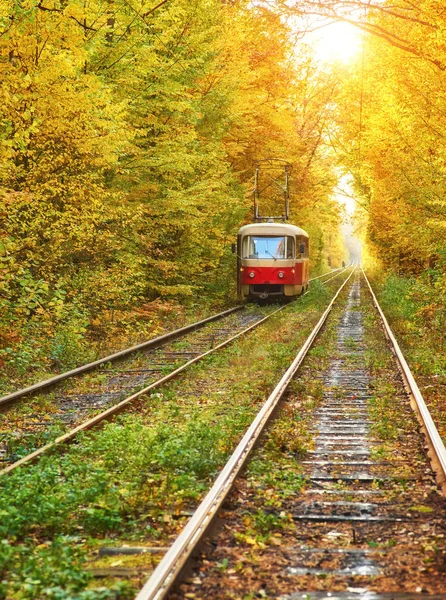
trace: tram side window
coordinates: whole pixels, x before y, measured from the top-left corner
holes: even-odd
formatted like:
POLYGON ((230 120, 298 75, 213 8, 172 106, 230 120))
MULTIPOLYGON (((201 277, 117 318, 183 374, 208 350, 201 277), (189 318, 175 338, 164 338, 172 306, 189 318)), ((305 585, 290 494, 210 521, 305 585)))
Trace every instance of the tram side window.
POLYGON ((295 258, 295 241, 294 237, 287 236, 287 246, 286 255, 287 259, 290 259, 295 258))
POLYGON ((308 241, 305 237, 300 237, 299 239, 298 237, 299 252, 300 258, 308 258, 309 255, 308 250, 308 241))
POLYGON ((303 238, 299 236, 298 238, 297 236, 298 254, 298 258, 302 258, 304 257, 305 249, 303 243, 303 238))

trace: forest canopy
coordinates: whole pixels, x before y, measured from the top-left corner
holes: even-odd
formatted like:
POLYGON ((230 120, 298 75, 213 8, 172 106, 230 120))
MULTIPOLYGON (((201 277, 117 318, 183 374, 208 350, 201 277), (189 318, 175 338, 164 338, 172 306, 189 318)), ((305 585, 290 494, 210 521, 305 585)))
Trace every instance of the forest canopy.
POLYGON ((12 369, 25 370, 40 356, 43 364, 66 365, 77 362, 76 348, 86 339, 102 339, 118 327, 130 327, 153 301, 184 303, 198 297, 223 302, 234 295, 234 262, 229 249, 239 226, 250 220, 254 164, 261 159, 277 156, 291 163, 291 220, 310 232, 312 270, 326 268, 329 255, 337 265, 344 257, 339 231, 342 210, 332 195, 340 172, 350 174, 359 211, 358 221, 370 257, 384 261, 386 267, 417 275, 429 268, 443 300, 445 295, 444 136, 446 93, 445 15, 440 3, 430 0, 419 3, 342 0, 245 1, 193 0, 5 0, 0 3, 0 76, 3 84, 0 111, 0 361, 12 369), (361 50, 349 64, 319 64, 304 34, 310 29, 326 27, 333 22, 350 22, 363 33, 361 50))
POLYGON ((38 332, 50 341, 45 350, 57 362, 56 346, 64 342, 67 330, 73 338, 104 334, 114 315, 131 315, 134 309, 159 298, 182 300, 194 294, 215 295, 233 293, 233 263, 229 248, 239 226, 250 219, 253 166, 257 159, 278 155, 293 164, 292 219, 308 229, 314 241, 312 260, 316 267, 331 253, 339 260, 343 253, 336 233, 340 219, 338 204, 330 197, 335 178, 325 135, 337 82, 330 73, 319 71, 307 46, 296 47, 296 35, 276 8, 244 2, 225 3, 215 0, 175 0, 134 2, 127 0, 25 0, 0 3, 0 75, 2 82, 0 184, 0 286, 1 359, 7 363, 11 348, 22 347, 22 368, 37 349, 25 347, 38 332))

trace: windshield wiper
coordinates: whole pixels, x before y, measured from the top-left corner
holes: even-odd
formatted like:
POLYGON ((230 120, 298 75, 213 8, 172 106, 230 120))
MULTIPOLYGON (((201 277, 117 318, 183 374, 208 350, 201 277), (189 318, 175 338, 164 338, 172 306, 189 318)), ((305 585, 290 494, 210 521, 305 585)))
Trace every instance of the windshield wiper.
POLYGON ((272 253, 267 250, 264 251, 269 254, 270 254, 271 257, 276 261, 277 259, 272 253))

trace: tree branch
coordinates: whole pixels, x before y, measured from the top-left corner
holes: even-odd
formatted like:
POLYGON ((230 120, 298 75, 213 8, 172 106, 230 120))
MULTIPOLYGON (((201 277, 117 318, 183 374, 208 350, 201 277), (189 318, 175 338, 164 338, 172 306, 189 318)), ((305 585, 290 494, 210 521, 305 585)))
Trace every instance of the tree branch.
MULTIPOLYGON (((42 11, 47 12, 55 12, 61 14, 63 14, 63 9, 50 8, 42 5, 43 0, 42 0, 37 4, 36 8, 37 8, 42 11)), ((80 21, 75 17, 73 16, 68 17, 73 20, 83 28, 84 30, 97 31, 96 29, 91 27, 80 21)))

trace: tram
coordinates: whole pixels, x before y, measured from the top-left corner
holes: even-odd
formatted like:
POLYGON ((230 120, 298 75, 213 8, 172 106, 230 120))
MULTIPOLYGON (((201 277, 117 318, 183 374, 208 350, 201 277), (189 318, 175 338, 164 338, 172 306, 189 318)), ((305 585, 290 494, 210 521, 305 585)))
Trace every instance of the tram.
POLYGON ((309 236, 303 229, 287 223, 271 222, 258 222, 242 226, 238 232, 237 243, 238 291, 241 298, 250 301, 254 301, 270 299, 290 299, 304 293, 308 289, 309 275, 309 236))

